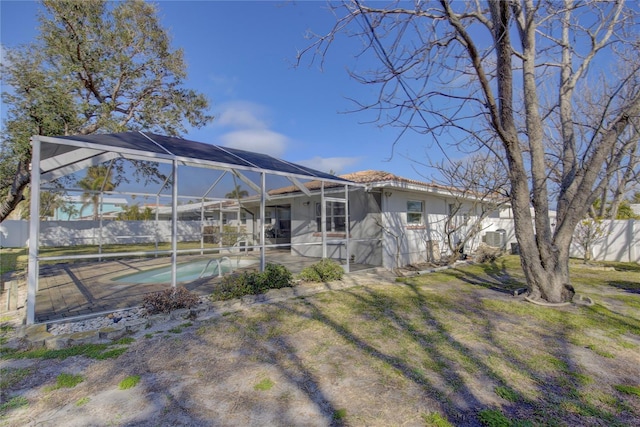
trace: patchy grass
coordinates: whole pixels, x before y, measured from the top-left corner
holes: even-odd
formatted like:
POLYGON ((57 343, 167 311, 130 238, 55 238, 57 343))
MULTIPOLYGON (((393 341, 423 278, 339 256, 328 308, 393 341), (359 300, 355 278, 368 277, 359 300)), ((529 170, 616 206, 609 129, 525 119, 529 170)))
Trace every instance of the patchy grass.
POLYGON ((88 397, 86 396, 79 399, 75 402, 75 406, 82 406, 90 402, 91 399, 88 397))
POLYGON ((425 423, 425 427, 453 427, 453 425, 439 414, 434 412, 435 413, 424 414, 422 417, 425 423))
POLYGON ((347 416, 347 410, 343 408, 341 408, 336 410, 335 410, 332 417, 334 421, 340 421, 344 420, 347 416))
POLYGON ((25 378, 31 374, 33 370, 29 368, 0 368, 0 390, 5 390, 21 382, 25 378))
POLYGON ((99 360, 114 358, 118 357, 127 351, 129 347, 123 346, 113 347, 114 344, 84 344, 61 349, 51 349, 41 348, 23 351, 7 348, 3 348, 0 357, 3 359, 56 359, 63 360, 70 357, 77 356, 84 356, 99 360))
POLYGON ((29 404, 28 400, 22 396, 14 396, 9 399, 5 402, 0 404, 0 415, 2 415, 8 411, 14 409, 23 408, 28 406, 29 404))
POLYGON ((261 391, 267 391, 271 389, 275 384, 272 380, 268 378, 264 378, 258 383, 254 386, 254 390, 261 391))
POLYGON ((56 378, 56 384, 48 389, 51 390, 55 390, 63 388, 72 388, 84 381, 84 377, 81 375, 77 375, 66 373, 60 373, 56 378))
POLYGON ((640 397, 640 386, 626 385, 614 385, 614 388, 618 391, 622 393, 630 395, 634 395, 640 397))
POLYGON ((510 419, 505 416, 500 410, 496 409, 484 409, 479 412, 479 418, 482 425, 488 427, 511 427, 512 423, 510 419))
MULTIPOLYGON (((192 333, 172 333, 168 339, 140 339, 126 356, 126 367, 119 362, 83 361, 100 366, 102 375, 94 386, 96 390, 115 378, 123 378, 127 366, 141 366, 150 385, 173 387, 181 392, 172 394, 166 406, 154 412, 149 422, 159 425, 198 423, 205 419, 217 417, 239 420, 265 408, 277 408, 272 416, 303 410, 324 415, 307 420, 309 424, 361 425, 424 425, 547 426, 565 425, 598 426, 640 425, 640 387, 628 379, 640 377, 637 355, 640 338, 640 311, 625 309, 640 296, 612 285, 612 281, 636 283, 640 278, 635 270, 602 271, 576 267, 571 280, 579 293, 592 295, 594 306, 539 307, 509 294, 508 289, 523 280, 517 257, 508 256, 486 266, 473 265, 411 278, 398 283, 376 283, 269 304, 262 304, 197 323, 192 333), (192 408, 189 412, 173 411, 176 405, 192 408), (176 412, 183 418, 165 418, 176 412), (209 402, 220 402, 213 411, 209 402), (200 418, 187 418, 196 412, 200 418), (230 383, 236 391, 229 393, 230 383)), ((48 404, 38 399, 39 414, 49 414, 60 404, 73 405, 80 396, 48 404)), ((43 353, 54 362, 71 354, 89 356, 93 351, 78 349, 43 353)), ((24 382, 11 382, 6 394, 17 393, 24 382)), ((36 370, 15 375, 26 379, 38 374, 36 370)), ((260 412, 268 424, 275 422, 268 412, 260 412)), ((101 403, 92 399, 91 410, 101 403)), ((101 353, 117 348, 100 347, 101 353)), ((293 417, 285 422, 297 424, 293 417)))
POLYGON ((497 395, 506 400, 510 402, 517 402, 521 400, 521 398, 518 393, 509 387, 505 386, 499 386, 494 389, 494 390, 497 395))
POLYGON ((118 387, 120 390, 124 390, 129 389, 134 387, 138 384, 140 380, 140 376, 138 375, 133 375, 127 377, 120 382, 118 387))

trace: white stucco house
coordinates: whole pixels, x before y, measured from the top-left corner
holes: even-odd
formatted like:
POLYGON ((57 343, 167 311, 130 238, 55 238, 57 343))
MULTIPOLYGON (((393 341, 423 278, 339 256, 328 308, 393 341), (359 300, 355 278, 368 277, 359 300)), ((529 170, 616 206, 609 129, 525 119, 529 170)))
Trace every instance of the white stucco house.
MULTIPOLYGON (((460 225, 474 219, 477 200, 463 201, 463 208, 458 211, 458 215, 451 215, 453 206, 461 201, 461 195, 456 190, 439 185, 408 179, 382 171, 367 170, 343 175, 339 177, 359 184, 350 188, 347 199, 343 186, 325 185, 323 189, 320 182, 312 181, 305 184, 310 194, 304 194, 295 185, 269 191, 271 199, 266 208, 273 214, 267 216, 270 232, 281 237, 277 243, 289 246, 293 255, 331 258, 352 263, 380 266, 389 269, 401 266, 439 260, 449 252, 447 241, 446 225, 449 218, 460 225), (323 200, 325 205, 324 214, 322 207, 323 200), (347 240, 349 251, 347 255, 347 240)), ((470 253, 476 249, 485 234, 500 228, 499 223, 488 220, 479 233, 465 245, 465 252, 470 253)), ((457 230, 460 234, 466 232, 463 225, 457 230)), ((251 211, 251 202, 247 201, 245 207, 251 211)), ((498 218, 500 212, 496 211, 492 216, 498 218)), ((454 233, 453 238, 461 238, 454 233)))

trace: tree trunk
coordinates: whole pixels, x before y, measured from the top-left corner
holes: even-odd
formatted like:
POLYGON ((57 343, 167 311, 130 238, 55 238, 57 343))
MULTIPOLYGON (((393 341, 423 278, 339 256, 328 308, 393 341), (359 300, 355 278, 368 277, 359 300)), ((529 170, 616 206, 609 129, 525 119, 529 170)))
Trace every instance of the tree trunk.
POLYGON ((8 193, 0 205, 0 222, 4 221, 24 198, 24 191, 30 182, 29 162, 23 161, 21 160, 18 164, 18 169, 14 177, 14 179, 8 193))

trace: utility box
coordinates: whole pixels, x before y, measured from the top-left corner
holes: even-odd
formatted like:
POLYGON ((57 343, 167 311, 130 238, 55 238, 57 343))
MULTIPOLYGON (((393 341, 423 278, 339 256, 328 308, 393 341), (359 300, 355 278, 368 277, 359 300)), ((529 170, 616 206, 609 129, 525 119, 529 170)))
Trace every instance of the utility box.
POLYGON ((506 230, 502 229, 497 229, 499 230, 486 232, 482 239, 484 243, 491 247, 495 247, 503 249, 506 244, 506 230))

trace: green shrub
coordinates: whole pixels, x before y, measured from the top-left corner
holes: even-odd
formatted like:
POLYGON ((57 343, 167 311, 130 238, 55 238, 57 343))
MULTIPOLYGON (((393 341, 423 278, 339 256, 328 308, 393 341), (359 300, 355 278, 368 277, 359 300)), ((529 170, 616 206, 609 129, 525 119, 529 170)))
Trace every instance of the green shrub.
POLYGON ((303 269, 298 276, 300 280, 308 282, 328 282, 342 279, 344 272, 343 267, 338 263, 330 259, 324 259, 303 269))
POLYGON ((214 301, 223 301, 241 297, 241 296, 250 294, 250 288, 249 284, 251 280, 249 276, 253 273, 243 272, 245 273, 236 273, 225 276, 221 282, 217 284, 213 292, 209 297, 214 301))
POLYGON ((265 270, 262 274, 262 285, 267 289, 277 289, 291 286, 292 280, 293 278, 291 272, 284 266, 276 264, 268 264, 265 266, 265 270))
POLYGON ((192 307, 198 304, 199 300, 198 296, 194 293, 189 291, 183 286, 176 288, 166 289, 162 291, 153 293, 145 296, 143 300, 143 305, 149 314, 168 313, 175 309, 188 308, 192 307))
POLYGON ((264 293, 270 289, 276 289, 291 286, 292 278, 292 274, 286 267, 275 264, 266 264, 264 272, 246 272, 225 276, 221 283, 217 285, 210 297, 213 301, 222 301, 241 297, 247 295, 255 295, 264 293))

